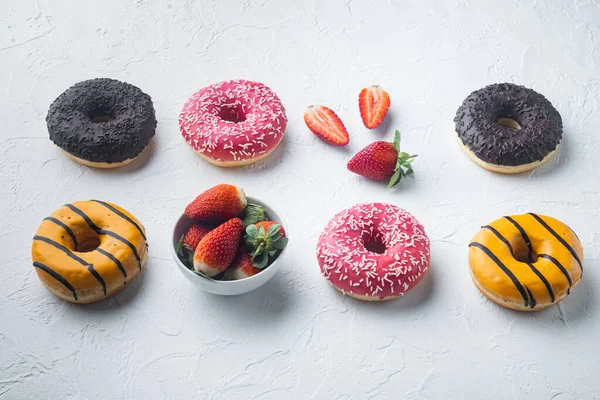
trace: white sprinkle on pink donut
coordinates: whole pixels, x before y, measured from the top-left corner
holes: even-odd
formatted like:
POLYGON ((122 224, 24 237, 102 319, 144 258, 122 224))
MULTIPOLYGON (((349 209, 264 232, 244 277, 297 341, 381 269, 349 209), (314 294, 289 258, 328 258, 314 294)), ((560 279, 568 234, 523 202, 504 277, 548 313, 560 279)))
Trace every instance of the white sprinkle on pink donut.
POLYGON ((188 144, 201 155, 219 163, 234 163, 246 164, 250 161, 264 157, 278 145, 282 139, 287 125, 287 119, 284 106, 274 92, 262 83, 244 80, 234 80, 217 83, 203 88, 194 94, 187 100, 179 117, 179 124, 182 135, 188 144))
POLYGON ((379 203, 361 203, 339 213, 331 219, 320 236, 317 246, 317 258, 323 274, 334 286, 343 292, 356 296, 380 299, 401 296, 415 286, 424 275, 430 265, 430 242, 421 224, 409 213, 394 205, 379 203))

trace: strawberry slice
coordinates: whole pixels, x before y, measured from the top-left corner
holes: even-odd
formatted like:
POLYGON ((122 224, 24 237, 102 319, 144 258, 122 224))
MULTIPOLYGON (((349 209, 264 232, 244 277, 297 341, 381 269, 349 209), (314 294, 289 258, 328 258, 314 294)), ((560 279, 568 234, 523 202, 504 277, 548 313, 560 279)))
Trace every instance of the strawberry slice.
POLYGON ((359 95, 359 107, 364 126, 370 129, 374 129, 380 125, 384 119, 390 107, 390 98, 388 93, 379 86, 375 85, 362 89, 359 95))
POLYGON ((209 277, 215 276, 227 269, 234 259, 236 254, 243 230, 243 222, 238 218, 234 218, 217 227, 202 238, 196 248, 194 255, 193 262, 195 270, 204 274, 209 277))
POLYGON ((305 123, 312 132, 326 142, 335 146, 344 146, 348 144, 349 140, 349 135, 343 123, 334 111, 324 106, 321 105, 317 106, 309 106, 304 115, 305 123))

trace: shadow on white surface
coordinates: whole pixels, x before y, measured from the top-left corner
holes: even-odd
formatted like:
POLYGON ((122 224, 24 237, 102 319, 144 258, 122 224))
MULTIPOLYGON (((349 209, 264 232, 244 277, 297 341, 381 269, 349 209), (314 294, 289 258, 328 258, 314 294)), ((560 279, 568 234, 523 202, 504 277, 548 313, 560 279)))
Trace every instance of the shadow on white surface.
POLYGON ((207 293, 206 304, 200 308, 202 314, 207 309, 215 309, 213 315, 215 319, 221 319, 228 324, 233 320, 243 326, 270 324, 275 324, 284 320, 283 316, 288 312, 293 300, 294 291, 286 290, 286 282, 284 278, 281 274, 276 274, 272 279, 256 290, 242 295, 232 296, 222 296, 207 293))
POLYGON ((122 167, 111 169, 99 169, 93 168, 94 171, 110 174, 117 173, 131 173, 139 170, 145 167, 156 152, 156 138, 153 138, 149 143, 147 147, 143 151, 135 160, 128 164, 122 167))
MULTIPOLYGON (((576 328, 581 324, 587 322, 598 314, 598 303, 595 298, 593 287, 594 285, 585 275, 565 298, 555 305, 544 310, 531 312, 526 312, 509 309, 505 309, 508 315, 518 321, 524 322, 531 319, 543 323, 544 326, 555 326, 559 328, 571 329, 576 328)), ((488 298, 486 301, 492 302, 488 298)))
POLYGON ((131 306, 143 285, 144 278, 146 274, 145 269, 149 266, 147 261, 143 271, 141 271, 132 283, 118 293, 106 299, 88 304, 69 304, 75 309, 71 310, 75 313, 103 313, 107 311, 113 311, 118 314, 119 310, 123 310, 131 306))
POLYGON ((394 127, 398 119, 396 114, 396 110, 390 109, 385 118, 381 124, 376 128, 372 131, 376 132, 378 140, 382 140, 390 142, 393 142, 395 130, 398 129, 394 127))

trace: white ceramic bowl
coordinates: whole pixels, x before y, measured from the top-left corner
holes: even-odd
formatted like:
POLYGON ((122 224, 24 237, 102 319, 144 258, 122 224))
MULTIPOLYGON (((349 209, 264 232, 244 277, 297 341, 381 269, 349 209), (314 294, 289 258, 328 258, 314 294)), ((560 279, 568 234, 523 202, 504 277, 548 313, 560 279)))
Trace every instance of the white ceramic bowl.
MULTIPOLYGON (((191 271, 180 261, 176 253, 177 246, 181 237, 189 228, 194 222, 186 217, 182 214, 175 224, 172 233, 172 241, 171 252, 177 266, 184 276, 191 282, 199 288, 208 292, 219 295, 237 295, 246 293, 254 290, 263 285, 272 278, 284 262, 287 252, 287 245, 280 253, 276 260, 269 266, 259 273, 253 276, 239 280, 227 281, 222 281, 210 280, 191 271)), ((249 203, 257 204, 262 206, 270 219, 277 222, 284 227, 286 233, 286 237, 290 237, 288 226, 280 215, 269 206, 263 202, 253 198, 247 197, 249 203)))

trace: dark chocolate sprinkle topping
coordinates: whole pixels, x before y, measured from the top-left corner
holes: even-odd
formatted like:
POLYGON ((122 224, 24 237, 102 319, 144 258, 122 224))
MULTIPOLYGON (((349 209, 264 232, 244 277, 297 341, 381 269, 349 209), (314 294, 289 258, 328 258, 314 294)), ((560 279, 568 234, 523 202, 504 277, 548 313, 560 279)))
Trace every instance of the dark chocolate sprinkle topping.
POLYGON ((501 83, 487 86, 470 94, 458 109, 454 120, 456 131, 463 144, 471 150, 479 159, 495 165, 516 166, 539 161, 556 149, 562 138, 563 129, 561 116, 551 103, 542 95, 529 88, 509 83, 501 83), (500 118, 510 118, 519 123, 521 129, 517 131, 496 122, 500 118))
POLYGON ((130 84, 107 78, 98 78, 77 83, 61 94, 50 106, 46 120, 50 139, 58 146, 70 154, 91 162, 118 163, 137 156, 144 150, 155 133, 157 123, 151 97, 136 87, 130 84), (93 122, 104 117, 111 120, 93 122))

